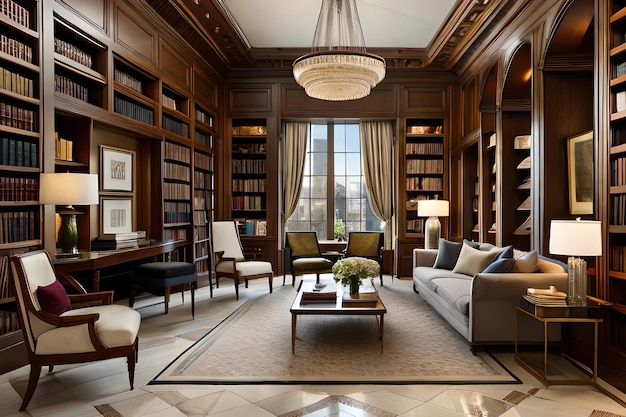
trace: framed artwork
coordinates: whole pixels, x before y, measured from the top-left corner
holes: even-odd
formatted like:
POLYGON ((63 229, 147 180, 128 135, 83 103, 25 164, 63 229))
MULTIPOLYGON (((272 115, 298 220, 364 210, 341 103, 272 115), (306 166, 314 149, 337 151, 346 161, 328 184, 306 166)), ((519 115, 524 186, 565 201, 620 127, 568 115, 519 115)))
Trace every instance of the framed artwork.
POLYGON ((100 224, 101 233, 106 234, 125 233, 132 232, 132 226, 133 222, 132 215, 132 197, 120 197, 100 196, 100 224))
POLYGON ((594 179, 593 158, 593 132, 589 131, 584 133, 570 137, 567 143, 568 167, 569 198, 570 214, 593 214, 594 179))
POLYGON ((107 192, 116 191, 129 192, 133 192, 133 165, 135 152, 101 145, 100 148, 101 157, 100 166, 101 187, 102 191, 107 192))
POLYGON ((256 221, 255 222, 255 232, 254 234, 258 236, 266 236, 267 234, 267 221, 265 220, 258 220, 256 221))

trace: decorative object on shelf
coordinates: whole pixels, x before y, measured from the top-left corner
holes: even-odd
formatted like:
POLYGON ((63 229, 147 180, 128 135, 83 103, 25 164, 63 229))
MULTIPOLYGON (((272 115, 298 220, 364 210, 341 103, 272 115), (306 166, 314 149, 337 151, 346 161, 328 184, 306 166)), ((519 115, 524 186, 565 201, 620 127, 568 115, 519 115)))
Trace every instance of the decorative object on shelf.
POLYGON ((359 288, 362 284, 362 280, 369 277, 374 277, 380 275, 380 266, 377 261, 370 259, 359 257, 350 257, 339 260, 332 266, 333 277, 334 281, 348 287, 351 296, 358 299, 359 288))
POLYGON ((311 52, 296 59, 293 65, 293 72, 296 82, 304 88, 307 95, 314 98, 332 101, 340 101, 360 99, 370 94, 371 88, 375 87, 385 76, 385 61, 382 57, 366 52, 365 43, 356 5, 356 0, 329 0, 323 1, 316 28, 311 52))
POLYGON ((441 224, 438 217, 445 217, 449 216, 449 202, 445 200, 440 200, 435 199, 431 200, 422 200, 418 202, 418 217, 428 217, 425 223, 425 249, 438 249, 438 243, 441 236, 441 224))
POLYGON ((101 208, 100 219, 100 229, 102 234, 131 233, 133 221, 132 216, 132 197, 121 197, 102 196, 100 203, 101 208))
POLYGON ((133 188, 133 166, 134 152, 126 150, 114 148, 106 146, 100 146, 101 161, 100 162, 100 168, 102 183, 102 191, 108 192, 111 191, 119 191, 132 192, 133 188))
POLYGON ((549 250, 551 254, 568 256, 568 288, 567 297, 569 305, 585 306, 587 290, 587 262, 580 256, 602 256, 602 234, 600 221, 584 220, 578 218, 574 220, 551 220, 549 250))
POLYGON ((589 131, 584 133, 570 137, 567 142, 568 158, 568 167, 570 214, 593 214, 593 208, 594 183, 593 152, 593 132, 589 131))
POLYGON ((68 173, 42 173, 40 176, 40 204, 66 205, 66 207, 58 213, 61 218, 61 224, 58 231, 58 243, 64 253, 77 253, 78 249, 78 230, 76 220, 76 215, 81 213, 75 210, 74 205, 87 205, 98 204, 98 176, 94 174, 68 173))
POLYGON ((340 242, 345 241, 345 224, 342 218, 336 218, 334 224, 334 238, 338 240, 340 242))

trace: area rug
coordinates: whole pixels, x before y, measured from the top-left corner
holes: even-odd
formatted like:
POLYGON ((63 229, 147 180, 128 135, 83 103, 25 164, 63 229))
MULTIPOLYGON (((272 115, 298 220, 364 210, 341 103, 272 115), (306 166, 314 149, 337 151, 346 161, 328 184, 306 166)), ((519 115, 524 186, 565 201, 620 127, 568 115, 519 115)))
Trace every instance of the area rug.
POLYGON ((418 295, 412 291, 411 281, 395 280, 377 289, 387 309, 384 321, 384 352, 381 353, 376 316, 298 316, 295 356, 291 352, 291 314, 289 310, 297 292, 290 286, 277 287, 272 294, 261 294, 246 301, 229 316, 167 366, 150 384, 170 383, 201 384, 249 384, 262 383, 283 384, 314 383, 405 384, 427 383, 448 384, 491 383, 495 384, 520 383, 518 379, 488 353, 482 351, 475 357, 471 352, 467 343, 418 295))

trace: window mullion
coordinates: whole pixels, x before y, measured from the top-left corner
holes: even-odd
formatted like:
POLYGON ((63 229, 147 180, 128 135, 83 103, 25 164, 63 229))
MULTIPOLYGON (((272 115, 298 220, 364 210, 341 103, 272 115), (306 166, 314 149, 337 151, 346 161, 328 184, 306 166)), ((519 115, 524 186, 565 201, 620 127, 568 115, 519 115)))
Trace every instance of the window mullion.
POLYGON ((329 240, 334 239, 334 224, 335 216, 334 212, 335 204, 335 194, 334 149, 335 149, 334 144, 335 139, 334 134, 334 122, 330 121, 327 125, 327 171, 327 236, 329 240))

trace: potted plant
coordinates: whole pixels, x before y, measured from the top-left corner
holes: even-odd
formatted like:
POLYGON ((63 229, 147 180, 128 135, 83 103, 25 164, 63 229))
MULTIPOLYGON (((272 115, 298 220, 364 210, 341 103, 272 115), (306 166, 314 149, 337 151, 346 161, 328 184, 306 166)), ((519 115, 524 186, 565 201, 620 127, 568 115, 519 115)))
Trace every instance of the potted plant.
POLYGON ((359 288, 365 278, 377 276, 380 274, 380 265, 375 260, 359 257, 350 257, 339 260, 332 266, 333 277, 334 281, 348 287, 352 298, 358 298, 359 288))
POLYGON ((338 241, 342 241, 345 240, 345 225, 344 221, 340 218, 336 218, 334 224, 334 238, 338 240, 338 241))

